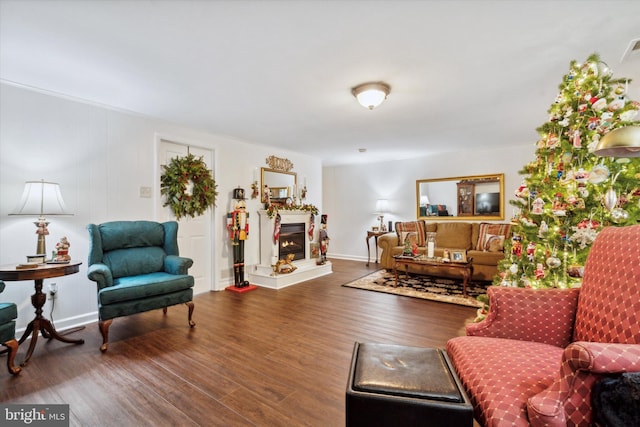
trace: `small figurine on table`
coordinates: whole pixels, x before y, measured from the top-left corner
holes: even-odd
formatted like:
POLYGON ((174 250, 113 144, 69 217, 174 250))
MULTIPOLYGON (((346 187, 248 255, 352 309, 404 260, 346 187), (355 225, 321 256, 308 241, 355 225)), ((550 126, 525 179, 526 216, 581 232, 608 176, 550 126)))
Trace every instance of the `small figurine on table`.
POLYGON ((56 254, 55 261, 69 261, 72 259, 69 255, 69 250, 70 244, 66 236, 63 236, 60 240, 56 245, 56 254))

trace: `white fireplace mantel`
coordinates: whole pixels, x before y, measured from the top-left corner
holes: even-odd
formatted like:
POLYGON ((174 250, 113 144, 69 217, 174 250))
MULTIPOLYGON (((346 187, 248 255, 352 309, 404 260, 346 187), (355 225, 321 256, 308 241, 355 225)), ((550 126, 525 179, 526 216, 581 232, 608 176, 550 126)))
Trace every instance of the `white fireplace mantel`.
POLYGON ((249 274, 249 280, 254 284, 270 288, 278 289, 317 277, 332 273, 330 261, 320 266, 316 264, 316 259, 311 257, 309 230, 311 214, 307 211, 282 209, 278 210, 280 217, 280 224, 305 223, 305 258, 293 262, 297 269, 290 273, 274 273, 272 267, 279 257, 279 243, 274 241, 275 216, 270 219, 266 210, 259 210, 260 224, 260 263, 251 268, 249 274))

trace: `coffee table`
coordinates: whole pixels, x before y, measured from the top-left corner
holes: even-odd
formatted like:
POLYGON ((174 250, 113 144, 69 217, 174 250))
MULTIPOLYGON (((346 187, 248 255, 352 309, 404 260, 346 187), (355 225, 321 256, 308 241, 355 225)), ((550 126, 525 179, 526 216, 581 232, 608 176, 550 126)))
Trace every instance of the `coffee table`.
POLYGON ((467 297, 467 285, 469 280, 473 273, 473 258, 468 258, 466 262, 443 262, 441 258, 429 258, 422 256, 416 257, 397 255, 393 257, 395 261, 394 263, 395 285, 397 287, 399 280, 399 267, 405 267, 403 269, 408 279, 409 275, 409 266, 414 267, 414 271, 417 270, 417 274, 422 274, 436 276, 440 270, 454 270, 461 274, 463 281, 463 296, 467 297), (435 273, 429 274, 429 271, 434 271, 435 273))

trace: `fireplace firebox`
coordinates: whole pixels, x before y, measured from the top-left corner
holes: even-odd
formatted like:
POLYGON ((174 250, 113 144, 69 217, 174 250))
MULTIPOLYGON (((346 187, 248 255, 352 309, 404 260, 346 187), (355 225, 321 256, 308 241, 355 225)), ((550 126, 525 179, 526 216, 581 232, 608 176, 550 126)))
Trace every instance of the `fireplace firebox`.
POLYGON ((304 260, 306 256, 305 247, 305 223, 288 223, 281 225, 281 230, 279 238, 279 259, 285 259, 288 255, 293 254, 294 256, 293 260, 304 260))

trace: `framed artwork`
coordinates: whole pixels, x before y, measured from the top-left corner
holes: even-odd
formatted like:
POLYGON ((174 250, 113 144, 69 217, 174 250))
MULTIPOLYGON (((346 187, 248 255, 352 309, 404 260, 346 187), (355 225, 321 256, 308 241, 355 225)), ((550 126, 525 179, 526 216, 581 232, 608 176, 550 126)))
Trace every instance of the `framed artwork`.
POLYGON ((462 249, 450 249, 449 252, 450 252, 450 256, 451 262, 466 263, 467 261, 467 257, 466 250, 462 249))

